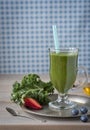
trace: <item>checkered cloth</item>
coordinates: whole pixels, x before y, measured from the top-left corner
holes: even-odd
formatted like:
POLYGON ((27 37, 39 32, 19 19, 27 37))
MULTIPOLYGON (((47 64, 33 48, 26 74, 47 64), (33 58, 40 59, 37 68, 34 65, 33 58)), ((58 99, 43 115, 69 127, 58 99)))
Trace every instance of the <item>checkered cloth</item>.
POLYGON ((47 73, 49 70, 49 55, 48 48, 50 48, 54 47, 54 43, 52 29, 52 25, 56 23, 58 30, 58 34, 60 46, 65 46, 78 47, 80 51, 79 54, 79 65, 83 65, 87 67, 89 74, 90 72, 90 0, 0 0, 0 73, 47 73))

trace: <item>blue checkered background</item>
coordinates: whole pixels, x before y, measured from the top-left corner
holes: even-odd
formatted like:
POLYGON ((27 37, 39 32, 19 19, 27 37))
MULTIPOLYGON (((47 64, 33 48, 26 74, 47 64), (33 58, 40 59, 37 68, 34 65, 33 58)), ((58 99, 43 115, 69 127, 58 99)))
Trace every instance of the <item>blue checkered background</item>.
POLYGON ((58 34, 60 46, 69 46, 73 47, 74 46, 79 48, 79 65, 84 65, 88 69, 88 73, 90 73, 90 0, 0 0, 0 73, 48 73, 49 69, 49 63, 48 48, 50 48, 54 47, 54 42, 53 38, 52 25, 56 23, 58 30, 58 34))

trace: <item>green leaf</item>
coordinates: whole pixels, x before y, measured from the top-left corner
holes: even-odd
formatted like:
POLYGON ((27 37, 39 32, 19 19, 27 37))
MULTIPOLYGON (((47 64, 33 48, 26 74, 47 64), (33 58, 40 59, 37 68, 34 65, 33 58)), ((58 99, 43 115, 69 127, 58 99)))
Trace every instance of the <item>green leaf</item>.
POLYGON ((35 99, 41 104, 48 104, 49 100, 48 95, 52 94, 54 92, 54 88, 51 82, 52 81, 46 82, 42 81, 39 76, 40 75, 34 74, 27 74, 29 75, 25 75, 19 84, 17 81, 13 84, 13 87, 11 95, 11 100, 12 100, 17 103, 21 104, 22 102, 22 96, 23 98, 26 97, 31 97, 35 99))

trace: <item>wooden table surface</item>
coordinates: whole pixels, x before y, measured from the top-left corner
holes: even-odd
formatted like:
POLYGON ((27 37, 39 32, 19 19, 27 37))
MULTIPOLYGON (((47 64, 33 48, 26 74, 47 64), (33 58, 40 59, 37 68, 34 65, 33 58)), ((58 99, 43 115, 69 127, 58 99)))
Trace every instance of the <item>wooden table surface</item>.
MULTIPOLYGON (((8 106, 13 108, 19 111, 19 112, 24 114, 30 116, 30 114, 25 113, 21 108, 20 106, 16 104, 11 102, 10 98, 12 90, 12 84, 16 81, 21 81, 24 75, 14 74, 0 74, 0 130, 38 130, 57 130, 81 130, 79 129, 86 130, 90 130, 90 118, 89 116, 89 121, 86 123, 81 122, 79 118, 50 118, 41 116, 37 116, 38 117, 41 119, 45 119, 48 121, 44 123, 39 121, 40 120, 33 121, 32 119, 28 119, 19 117, 14 117, 7 112, 5 108, 8 106)), ((86 96, 83 92, 82 87, 81 89, 79 88, 78 90, 70 91, 71 94, 74 94, 86 96)), ((49 81, 49 77, 46 73, 46 75, 40 75, 41 79, 45 81, 49 81)), ((35 118, 36 116, 37 115, 33 115, 35 118)), ((90 98, 90 97, 86 97, 89 98, 90 98)))

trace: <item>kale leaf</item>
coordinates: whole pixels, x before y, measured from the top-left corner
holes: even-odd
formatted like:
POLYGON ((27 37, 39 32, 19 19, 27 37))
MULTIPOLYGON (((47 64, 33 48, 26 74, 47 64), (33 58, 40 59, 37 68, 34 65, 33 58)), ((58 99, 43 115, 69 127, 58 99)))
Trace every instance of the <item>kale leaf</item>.
POLYGON ((39 75, 35 74, 27 74, 29 75, 25 75, 21 81, 20 83, 16 81, 13 85, 13 87, 11 95, 11 100, 15 102, 16 103, 22 104, 22 99, 25 97, 30 97, 35 99, 42 105, 48 104, 48 103, 50 100, 48 96, 49 96, 49 95, 54 93, 54 88, 51 82, 52 81, 46 82, 45 82, 41 80, 39 75))

